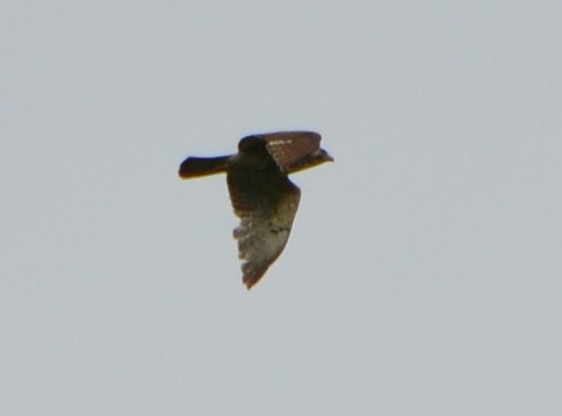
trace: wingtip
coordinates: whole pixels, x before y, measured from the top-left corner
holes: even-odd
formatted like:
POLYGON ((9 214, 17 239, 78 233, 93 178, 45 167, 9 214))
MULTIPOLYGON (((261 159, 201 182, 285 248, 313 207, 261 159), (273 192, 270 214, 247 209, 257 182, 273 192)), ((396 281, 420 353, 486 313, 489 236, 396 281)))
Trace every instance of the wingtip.
POLYGON ((261 279, 262 278, 264 273, 259 273, 261 274, 253 275, 249 275, 245 274, 242 279, 243 283, 248 291, 252 289, 261 279))
POLYGON ((246 287, 247 291, 250 291, 255 284, 260 280, 258 279, 251 279, 244 276, 243 281, 243 283, 246 287))

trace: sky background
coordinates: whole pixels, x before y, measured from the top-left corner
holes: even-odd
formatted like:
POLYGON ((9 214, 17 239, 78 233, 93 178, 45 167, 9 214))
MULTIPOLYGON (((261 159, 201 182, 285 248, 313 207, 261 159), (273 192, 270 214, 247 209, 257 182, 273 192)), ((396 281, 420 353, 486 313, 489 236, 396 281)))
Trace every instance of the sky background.
POLYGON ((6 1, 0 7, 0 193, 0 415, 53 415, 553 415, 562 413, 562 28, 561 1, 252 1, 6 1), (315 129, 336 161, 292 177, 304 192, 287 250, 252 291, 244 289, 232 231, 237 222, 229 202, 224 176, 183 182, 176 176, 179 163, 188 155, 230 154, 245 134, 294 129, 315 129))

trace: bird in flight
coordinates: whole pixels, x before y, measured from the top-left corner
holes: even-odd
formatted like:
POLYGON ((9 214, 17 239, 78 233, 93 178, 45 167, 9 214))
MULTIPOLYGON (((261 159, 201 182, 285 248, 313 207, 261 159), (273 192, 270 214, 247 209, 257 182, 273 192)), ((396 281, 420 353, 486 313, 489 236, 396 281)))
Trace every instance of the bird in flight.
POLYGON ((323 163, 334 160, 325 150, 320 148, 321 137, 318 133, 307 131, 286 131, 273 133, 250 135, 240 140, 237 153, 233 155, 205 158, 201 157, 189 157, 180 164, 179 177, 186 179, 226 172, 230 199, 236 216, 240 218, 240 225, 234 229, 233 235, 238 241, 239 257, 242 261, 243 282, 248 290, 258 282, 270 266, 279 256, 287 243, 300 199, 300 189, 288 179, 288 174, 310 168, 323 163))

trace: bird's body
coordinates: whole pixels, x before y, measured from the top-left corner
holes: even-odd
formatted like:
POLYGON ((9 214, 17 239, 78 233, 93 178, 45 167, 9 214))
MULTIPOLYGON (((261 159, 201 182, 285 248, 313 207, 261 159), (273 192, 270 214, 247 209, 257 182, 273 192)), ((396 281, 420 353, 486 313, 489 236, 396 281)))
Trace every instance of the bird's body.
POLYGON ((282 252, 287 242, 300 199, 300 189, 288 179, 288 174, 312 167, 333 159, 320 146, 321 137, 318 133, 303 131, 290 131, 248 136, 239 141, 239 153, 232 155, 209 158, 189 157, 180 165, 179 176, 185 179, 199 177, 219 173, 226 173, 230 197, 235 213, 240 219, 240 226, 235 229, 233 234, 238 241, 240 259, 245 260, 242 266, 244 284, 250 289, 261 277, 282 252))

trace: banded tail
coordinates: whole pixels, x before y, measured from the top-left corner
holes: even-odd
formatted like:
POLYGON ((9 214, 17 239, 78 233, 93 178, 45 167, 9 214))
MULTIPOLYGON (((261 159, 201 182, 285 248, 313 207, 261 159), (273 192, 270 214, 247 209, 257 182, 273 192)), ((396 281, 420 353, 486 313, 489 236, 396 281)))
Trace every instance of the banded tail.
POLYGON ((228 165, 228 161, 231 156, 221 156, 219 157, 212 157, 208 158, 198 157, 190 157, 183 161, 179 170, 179 176, 184 179, 199 177, 209 175, 226 172, 228 165))

